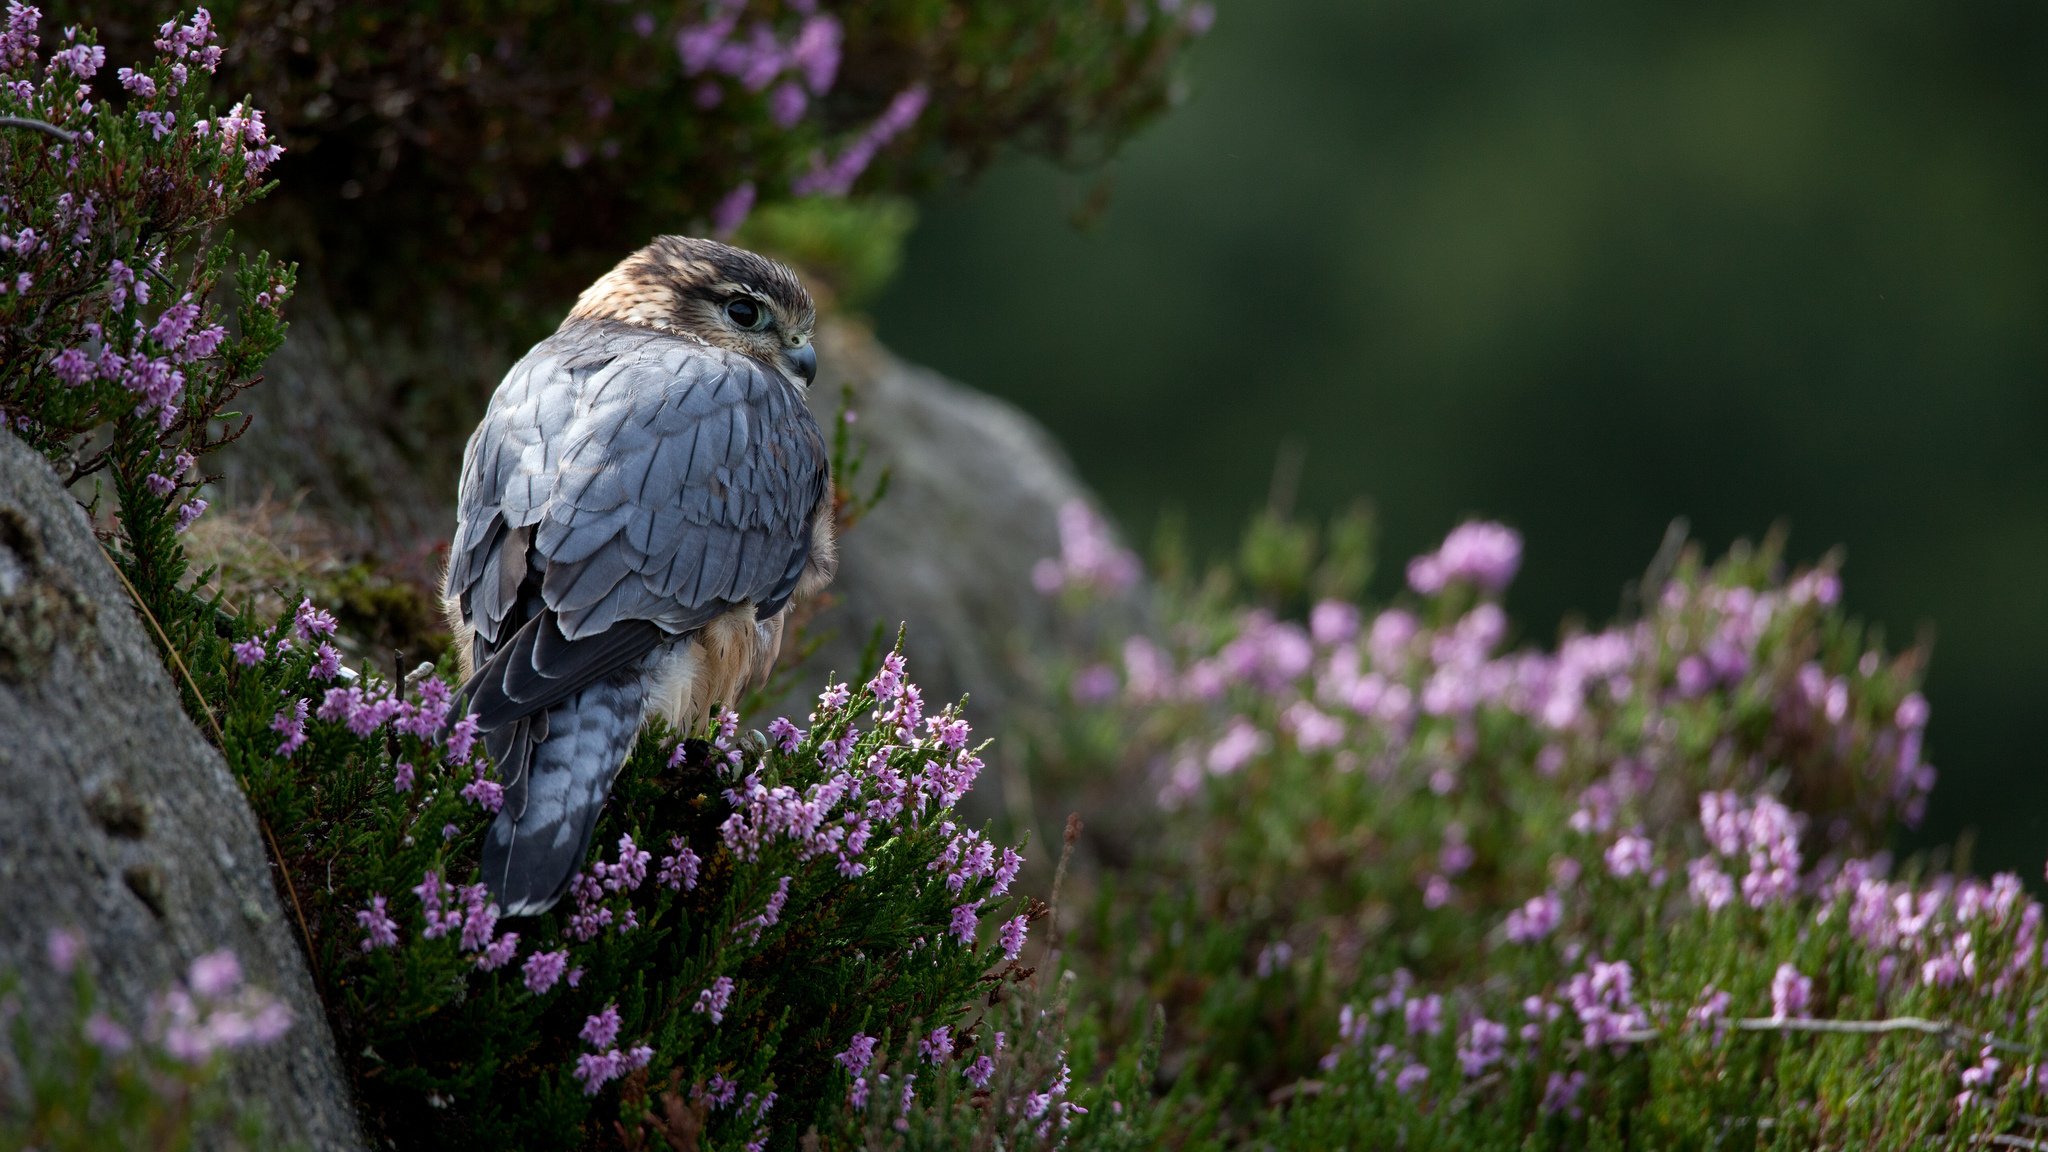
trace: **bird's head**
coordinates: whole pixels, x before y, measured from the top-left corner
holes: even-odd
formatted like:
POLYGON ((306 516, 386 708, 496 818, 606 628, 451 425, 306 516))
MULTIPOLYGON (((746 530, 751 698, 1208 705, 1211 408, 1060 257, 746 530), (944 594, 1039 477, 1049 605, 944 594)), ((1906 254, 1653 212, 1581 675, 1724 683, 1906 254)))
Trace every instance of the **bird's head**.
POLYGON ((789 268, 764 256, 710 240, 678 236, 662 236, 625 259, 583 293, 569 315, 571 320, 610 320, 677 333, 775 365, 806 388, 815 376, 817 361, 811 342, 816 310, 808 291, 789 268))

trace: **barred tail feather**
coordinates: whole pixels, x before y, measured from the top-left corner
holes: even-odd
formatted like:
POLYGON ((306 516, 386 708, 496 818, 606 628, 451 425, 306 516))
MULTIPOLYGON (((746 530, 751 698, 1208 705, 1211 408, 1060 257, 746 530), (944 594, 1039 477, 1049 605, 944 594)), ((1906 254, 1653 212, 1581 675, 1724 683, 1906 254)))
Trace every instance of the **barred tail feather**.
POLYGON ((520 748, 508 749, 510 761, 523 764, 523 778, 507 791, 506 802, 489 830, 481 853, 484 882, 507 916, 533 915, 546 911, 561 898, 584 859, 609 789, 633 746, 642 721, 647 691, 643 676, 635 673, 594 683, 537 718, 538 723, 511 726, 520 748))

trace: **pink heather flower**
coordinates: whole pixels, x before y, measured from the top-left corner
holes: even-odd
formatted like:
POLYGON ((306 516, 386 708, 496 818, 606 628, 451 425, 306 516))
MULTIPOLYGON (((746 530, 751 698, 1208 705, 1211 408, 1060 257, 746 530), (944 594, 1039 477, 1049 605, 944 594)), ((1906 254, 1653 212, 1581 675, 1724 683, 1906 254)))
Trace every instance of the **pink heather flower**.
POLYGON ((415 769, 408 761, 398 761, 395 767, 393 783, 394 792, 403 793, 411 791, 415 783, 415 769))
POLYGON ((1430 874, 1423 880, 1423 903, 1425 908, 1433 910, 1444 907, 1449 904, 1455 895, 1455 888, 1447 878, 1440 874, 1430 874))
POLYGON ((813 94, 821 95, 831 88, 840 62, 842 29, 838 20, 828 15, 811 15, 804 22, 789 49, 789 61, 802 75, 805 83, 813 94))
MULTIPOLYGON (((714 236, 729 237, 735 233, 751 212, 755 204, 757 194, 754 182, 745 181, 730 190, 713 209, 711 219, 712 232, 714 236)), ((793 85, 785 85, 784 89, 795 90, 793 85)), ((801 91, 797 89, 797 96, 801 98, 801 91)))
POLYGON ((1584 1043, 1590 1048, 1625 1042, 1627 1034, 1647 1028, 1649 1019, 1633 999, 1633 970, 1626 961, 1607 963, 1594 959, 1589 962, 1587 969, 1572 976, 1565 986, 1565 994, 1582 1026, 1584 1043))
POLYGON ((953 1043, 949 1025, 936 1028, 926 1037, 920 1039, 919 1044, 920 1055, 929 1064, 937 1065, 952 1055, 953 1043))
POLYGON ((820 715, 823 715, 838 711, 846 706, 851 698, 851 690, 849 685, 843 681, 829 684, 820 694, 818 703, 820 715))
POLYGON ((675 851, 673 855, 665 856, 661 862, 657 876, 658 882, 672 890, 693 890, 697 885, 701 864, 699 857, 678 836, 671 839, 670 845, 675 851))
POLYGON ((1505 1025, 1481 1017, 1475 1019, 1459 1040, 1457 1053, 1464 1075, 1469 1079, 1480 1075, 1504 1056, 1509 1030, 1505 1025))
POLYGON ((986 1088, 993 1075, 995 1065, 991 1056, 984 1054, 976 1059, 963 1073, 964 1078, 977 1089, 986 1088))
POLYGON ((1808 1008, 1812 991, 1812 979, 1801 974, 1790 962, 1779 965, 1772 980, 1771 991, 1774 1019, 1803 1018, 1808 1008))
POLYGON ((637 848, 630 834, 625 834, 618 840, 618 862, 604 867, 603 880, 604 887, 610 891, 635 891, 645 879, 651 854, 637 848))
POLYGON ((200 956, 192 962, 189 968, 187 981, 193 993, 203 999, 214 1000, 224 999, 233 994, 242 984, 242 972, 237 959, 231 950, 223 949, 200 956))
POLYGON ((871 1061, 878 1042, 878 1037, 857 1033, 852 1037, 846 1050, 836 1055, 833 1059, 851 1075, 858 1076, 867 1069, 871 1061))
POLYGON ((1702 1030, 1712 1027, 1725 1018, 1731 1002, 1731 996, 1709 984, 1703 989, 1699 1003, 1687 1013, 1687 1023, 1689 1027, 1702 1030))
POLYGON ((1648 875, 1654 867, 1654 851, 1652 843, 1636 831, 1622 834, 1605 852, 1606 867, 1611 875, 1622 878, 1638 875, 1648 875))
POLYGON ((1121 687, 1116 671, 1107 664, 1097 663, 1084 668, 1076 674, 1070 687, 1071 696, 1078 704, 1093 705, 1104 703, 1115 698, 1121 687))
POLYGON ((594 1049, 601 1050, 611 1047, 616 1039, 621 1026, 621 1020, 615 1004, 608 1004, 599 1013, 589 1016, 579 1033, 579 1037, 594 1049))
POLYGON ((501 935, 484 947, 477 961, 478 968, 485 971, 493 971, 503 967, 515 957, 520 935, 516 932, 508 932, 501 935))
POLYGON ((562 978, 567 967, 568 954, 565 949, 531 954, 522 967, 524 985, 531 993, 538 995, 546 993, 562 978))
POLYGON ((769 93, 769 110, 771 119, 780 127, 786 129, 794 127, 801 119, 808 106, 809 98, 804 89, 795 82, 785 82, 778 85, 769 93))
POLYGON ((1409 1035, 1435 1035, 1442 1029, 1442 1000, 1440 995, 1432 994, 1407 1000, 1403 1006, 1405 1025, 1409 1035))
POLYGON ((578 1056, 574 1074, 582 1083, 584 1095, 595 1095, 604 1084, 623 1075, 625 1068, 625 1061, 621 1053, 615 1049, 602 1053, 585 1053, 578 1056))
MULTIPOLYGON (((68 348, 52 359, 50 369, 68 387, 77 387, 92 379, 95 372, 92 360, 80 348, 68 348)), ((157 493, 161 496, 167 493, 157 493)))
POLYGON ((296 611, 294 625, 299 637, 309 643, 321 637, 333 636, 338 630, 338 623, 333 615, 315 606, 309 598, 304 598, 296 611))
POLYGON ((127 67, 123 67, 117 70, 117 77, 123 88, 140 99, 147 100, 153 99, 157 93, 157 86, 153 78, 146 74, 127 67))
POLYGON ((197 498, 180 506, 174 532, 183 533, 209 508, 210 502, 203 498, 197 498))
POLYGON ((1510 912, 1505 923, 1505 935, 1511 943, 1532 943, 1549 935, 1562 921, 1562 899, 1555 893, 1547 893, 1530 899, 1519 909, 1510 912))
POLYGON ((1207 767, 1212 774, 1221 776, 1233 774, 1271 746, 1270 738, 1242 715, 1232 718, 1224 733, 1211 748, 1207 756, 1207 767))
POLYGON ((761 913, 741 927, 751 928, 750 943, 758 941, 763 931, 777 924, 788 897, 789 890, 793 877, 785 874, 779 880, 777 890, 769 896, 761 913))
POLYGON ((463 787, 460 794, 463 799, 490 813, 497 813, 503 806, 503 786, 497 782, 484 779, 482 765, 477 765, 475 773, 475 778, 468 784, 463 787))
POLYGON ((971 947, 975 941, 978 924, 977 915, 981 901, 972 901, 954 907, 951 916, 949 932, 961 945, 971 947))
POLYGON ((1402 1069, 1394 1078, 1394 1088, 1399 1095, 1406 1096, 1426 1084, 1429 1078, 1429 1071, 1427 1067, 1418 1063, 1411 1063, 1402 1069))
POLYGON ((1576 1102, 1585 1080, 1585 1072, 1574 1071, 1569 1073, 1553 1072, 1549 1075, 1540 1107, 1542 1112, 1546 1116, 1564 1112, 1574 1117, 1580 1115, 1576 1102))
POLYGON ((1311 753, 1335 747, 1342 743, 1345 737, 1345 728, 1342 721, 1321 711, 1308 702, 1297 701, 1286 709, 1281 718, 1283 727, 1292 734, 1300 751, 1311 753))
POLYGON ((46 957, 53 970, 63 975, 69 975, 75 968, 83 949, 83 937, 75 931, 64 928, 51 929, 46 938, 46 957))
POLYGON ((708 1014, 713 1025, 722 1023, 725 1011, 729 1005, 734 988, 734 981, 729 977, 720 976, 710 986, 702 990, 697 1001, 693 1007, 692 1012, 708 1014))
POLYGON ((1001 927, 998 934, 998 941, 1003 950, 1006 960, 1015 960, 1020 954, 1024 945, 1027 931, 1027 920, 1025 916, 1019 915, 1005 922, 1001 927))
POLYGON ((786 717, 777 717, 767 726, 766 735, 782 753, 788 754, 795 752, 802 743, 806 735, 805 731, 797 726, 786 717))
POLYGON ((270 727, 274 731, 284 735, 284 740, 273 753, 280 758, 289 759, 304 743, 307 738, 305 729, 308 712, 308 701, 301 699, 291 708, 277 712, 270 727))
POLYGON ((1993 1055, 1994 1049, 1987 1045, 1980 1049, 1978 1064, 1961 1072, 1961 1080, 1965 1090, 1955 1098, 1955 1106, 1962 1109, 1979 1096, 1988 1094, 1994 1088, 1997 1075, 2004 1063, 1993 1055))
POLYGON ((1500 593, 1511 582, 1520 565, 1522 542, 1518 533, 1498 523, 1473 521, 1454 528, 1436 552, 1415 558, 1407 568, 1408 583, 1413 590, 1422 595, 1435 595, 1452 583, 1468 583, 1485 592, 1500 593))
POLYGON ((1712 913, 1734 902, 1736 894, 1734 881, 1717 867, 1712 856, 1705 856, 1692 860, 1688 866, 1690 892, 1694 901, 1712 913))
POLYGON ((1134 586, 1141 573, 1137 558, 1117 542, 1110 527, 1085 500, 1075 499, 1062 505, 1057 516, 1060 556, 1041 560, 1033 569, 1033 584, 1042 595, 1053 595, 1068 587, 1115 592, 1134 586))
POLYGON ((267 658, 267 650, 262 638, 252 638, 232 645, 232 651, 234 658, 239 665, 246 667, 254 666, 267 658))
POLYGON ((1310 615, 1310 634, 1315 644, 1327 648, 1353 639, 1359 631, 1361 616, 1355 605, 1335 600, 1324 600, 1313 606, 1310 615))
POLYGON ((579 987, 584 971, 581 966, 569 968, 564 978, 568 986, 573 989, 579 987))
POLYGON ((83 1032, 88 1042, 108 1056, 118 1056, 132 1049, 133 1041, 129 1033, 103 1012, 94 1012, 84 1023, 83 1032))
POLYGON ((446 741, 447 757, 450 764, 460 765, 468 763, 478 734, 478 719, 474 713, 465 716, 452 727, 446 741))
POLYGON ((388 914, 386 897, 377 894, 367 907, 357 912, 356 918, 359 925, 367 934, 360 944, 361 950, 367 953, 376 949, 392 947, 398 943, 397 924, 388 914))
POLYGON ((309 669, 308 674, 312 678, 324 681, 333 679, 341 673, 341 653, 329 644, 323 643, 319 646, 316 659, 309 669))

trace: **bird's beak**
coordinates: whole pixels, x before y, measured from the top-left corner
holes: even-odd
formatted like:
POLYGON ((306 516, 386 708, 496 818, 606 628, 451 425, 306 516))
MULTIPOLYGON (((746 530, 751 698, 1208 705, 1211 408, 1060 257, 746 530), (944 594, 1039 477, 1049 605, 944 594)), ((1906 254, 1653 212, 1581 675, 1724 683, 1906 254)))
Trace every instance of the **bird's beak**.
POLYGON ((784 356, 786 367, 791 374, 799 378, 808 386, 813 382, 817 371, 817 358, 814 346, 807 342, 801 346, 790 350, 784 356))

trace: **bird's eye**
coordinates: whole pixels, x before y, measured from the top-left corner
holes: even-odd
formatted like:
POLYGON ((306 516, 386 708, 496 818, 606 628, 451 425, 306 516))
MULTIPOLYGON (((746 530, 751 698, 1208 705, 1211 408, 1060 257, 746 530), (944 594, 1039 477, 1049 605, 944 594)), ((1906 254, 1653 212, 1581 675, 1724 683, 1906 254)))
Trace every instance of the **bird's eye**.
POLYGON ((756 331, 766 326, 768 317, 766 311, 755 301, 746 297, 736 297, 728 302, 725 307, 726 314, 735 325, 744 330, 756 331))

